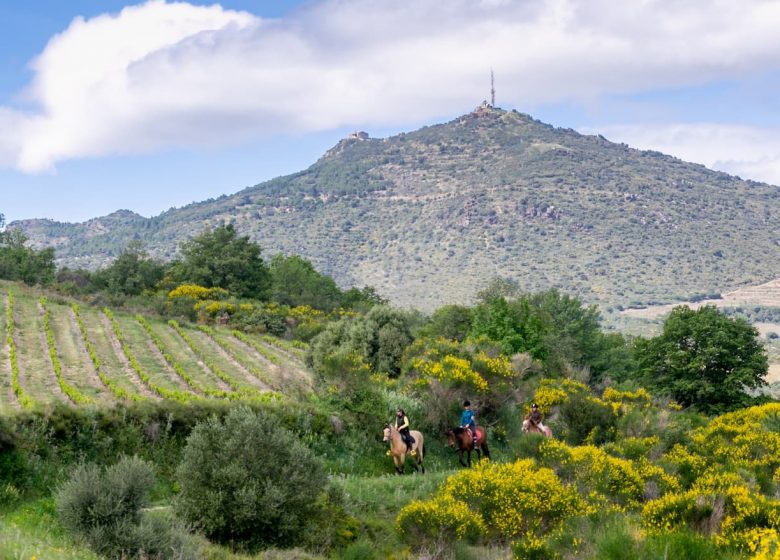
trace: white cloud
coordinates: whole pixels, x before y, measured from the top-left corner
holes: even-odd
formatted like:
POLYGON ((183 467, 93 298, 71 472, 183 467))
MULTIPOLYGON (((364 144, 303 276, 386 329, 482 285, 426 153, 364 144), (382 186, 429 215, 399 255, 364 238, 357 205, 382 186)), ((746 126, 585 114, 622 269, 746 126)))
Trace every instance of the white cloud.
POLYGON ((36 76, 25 94, 31 110, 0 108, 0 124, 13 123, 0 129, 0 162, 32 173, 52 168, 57 162, 73 158, 145 152, 177 146, 227 142, 286 131, 305 132, 347 126, 401 125, 462 111, 486 97, 488 68, 496 68, 499 104, 521 107, 563 99, 578 101, 653 88, 681 87, 741 76, 780 67, 780 0, 714 0, 703 8, 699 0, 647 0, 617 3, 605 0, 390 0, 320 0, 281 19, 262 19, 248 13, 158 0, 87 20, 76 18, 66 30, 53 38, 32 65, 36 76))
POLYGON ((614 142, 623 142, 639 149, 652 149, 676 156, 684 160, 700 163, 710 168, 741 176, 780 185, 780 129, 706 123, 682 124, 662 124, 634 126, 607 126, 582 129, 586 133, 601 133, 614 142))

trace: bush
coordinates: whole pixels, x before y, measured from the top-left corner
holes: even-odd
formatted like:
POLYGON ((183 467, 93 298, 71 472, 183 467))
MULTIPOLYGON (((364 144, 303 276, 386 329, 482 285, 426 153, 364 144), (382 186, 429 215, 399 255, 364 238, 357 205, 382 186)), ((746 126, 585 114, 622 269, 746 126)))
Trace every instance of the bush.
POLYGON ((175 505, 177 512, 183 519, 201 529, 211 539, 224 543, 231 542, 243 544, 250 548, 269 544, 288 545, 300 542, 308 520, 319 513, 327 485, 327 478, 320 463, 309 450, 300 443, 294 434, 282 427, 274 417, 243 407, 231 411, 223 421, 214 416, 196 426, 189 438, 176 474, 181 491, 175 505))
POLYGON ((57 508, 62 524, 78 538, 83 539, 96 553, 109 558, 170 558, 172 549, 182 551, 184 543, 165 518, 142 515, 142 509, 148 505, 150 492, 156 482, 151 465, 138 458, 123 458, 115 465, 104 470, 94 464, 83 464, 77 467, 69 479, 56 492, 57 508))
POLYGON ((616 421, 616 417, 612 407, 607 403, 584 394, 573 394, 560 407, 561 416, 567 427, 567 440, 573 444, 579 444, 587 440, 589 443, 600 444, 608 440, 613 434, 616 421))

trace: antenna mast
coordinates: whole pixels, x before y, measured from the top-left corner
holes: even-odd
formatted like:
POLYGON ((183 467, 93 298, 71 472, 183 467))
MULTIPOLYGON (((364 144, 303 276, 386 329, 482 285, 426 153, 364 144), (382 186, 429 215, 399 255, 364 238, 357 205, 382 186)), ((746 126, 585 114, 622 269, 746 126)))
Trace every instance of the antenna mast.
POLYGON ((495 107, 495 98, 494 77, 494 73, 492 67, 491 69, 491 75, 490 73, 491 79, 491 106, 495 107))

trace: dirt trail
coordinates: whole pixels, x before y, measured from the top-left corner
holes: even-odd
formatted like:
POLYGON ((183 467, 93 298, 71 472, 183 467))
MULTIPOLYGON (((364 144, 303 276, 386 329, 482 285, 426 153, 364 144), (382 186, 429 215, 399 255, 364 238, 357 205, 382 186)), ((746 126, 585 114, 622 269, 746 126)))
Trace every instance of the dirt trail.
POLYGON ((112 325, 109 320, 105 315, 101 315, 101 322, 113 349, 115 355, 121 364, 124 373, 127 377, 139 391, 143 395, 148 398, 156 400, 160 400, 159 396, 149 389, 143 382, 130 364, 122 349, 121 344, 113 331, 112 325))

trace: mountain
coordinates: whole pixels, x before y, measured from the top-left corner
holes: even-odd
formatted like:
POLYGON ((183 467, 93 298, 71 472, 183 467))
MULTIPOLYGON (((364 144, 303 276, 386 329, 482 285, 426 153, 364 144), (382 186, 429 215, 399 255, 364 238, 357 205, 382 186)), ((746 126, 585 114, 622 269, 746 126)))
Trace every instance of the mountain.
POLYGON ((395 302, 429 309, 447 302, 467 302, 494 277, 514 278, 523 289, 534 290, 553 286, 606 306, 651 304, 719 292, 780 277, 780 188, 727 175, 653 151, 640 151, 608 140, 550 126, 523 114, 485 106, 451 121, 381 140, 358 132, 341 141, 306 170, 259 184, 237 193, 175 209, 149 219, 125 210, 77 225, 32 219, 11 224, 23 228, 36 247, 53 246, 62 265, 92 267, 104 264, 132 239, 142 239, 152 254, 173 258, 178 243, 208 227, 228 222, 261 244, 267 256, 278 252, 302 254, 343 285, 372 285, 395 302))

